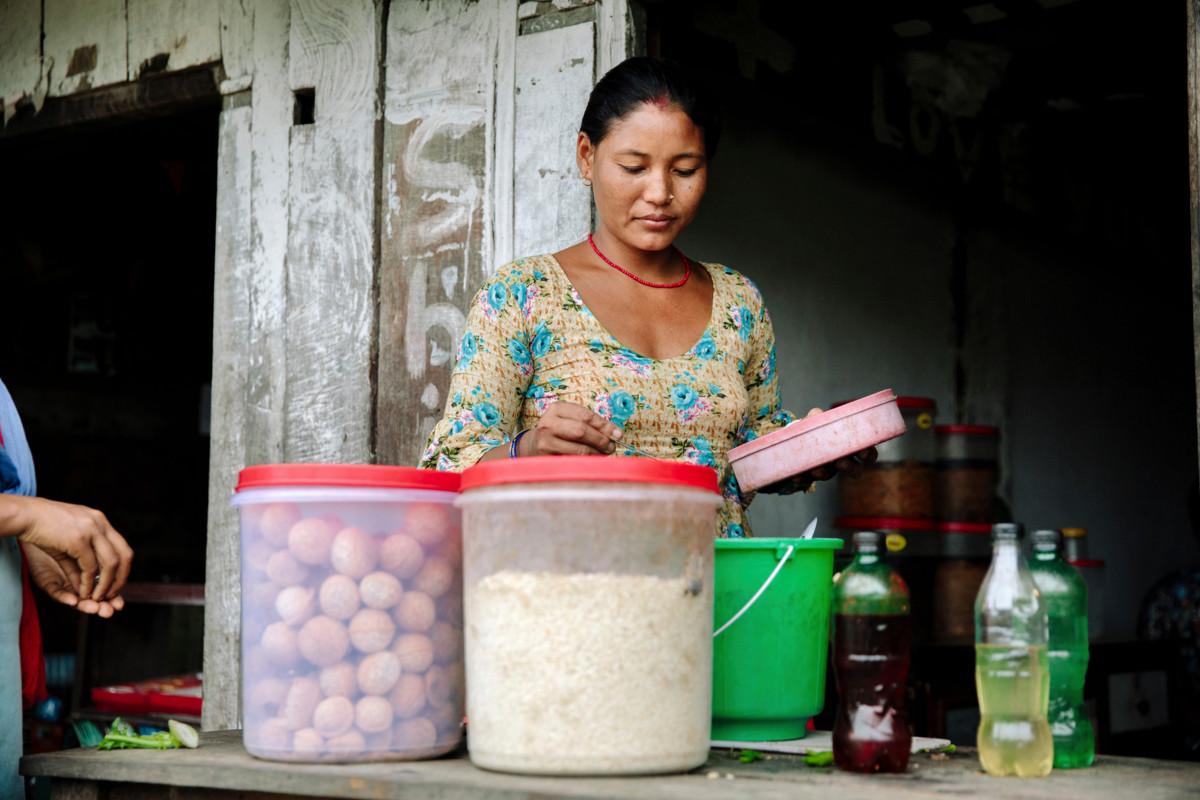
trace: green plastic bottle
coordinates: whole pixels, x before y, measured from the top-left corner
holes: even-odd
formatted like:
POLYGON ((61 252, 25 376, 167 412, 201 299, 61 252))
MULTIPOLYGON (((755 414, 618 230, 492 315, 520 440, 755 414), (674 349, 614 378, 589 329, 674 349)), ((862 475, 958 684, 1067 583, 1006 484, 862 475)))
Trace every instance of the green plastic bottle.
POLYGON ((1095 755, 1093 726, 1083 707, 1083 690, 1089 658, 1087 615, 1087 586, 1082 576, 1062 558, 1060 533, 1054 530, 1037 530, 1032 535, 1033 558, 1029 566, 1049 617, 1048 656, 1050 671, 1050 692, 1048 714, 1054 745, 1054 769, 1066 769, 1092 766, 1095 755))

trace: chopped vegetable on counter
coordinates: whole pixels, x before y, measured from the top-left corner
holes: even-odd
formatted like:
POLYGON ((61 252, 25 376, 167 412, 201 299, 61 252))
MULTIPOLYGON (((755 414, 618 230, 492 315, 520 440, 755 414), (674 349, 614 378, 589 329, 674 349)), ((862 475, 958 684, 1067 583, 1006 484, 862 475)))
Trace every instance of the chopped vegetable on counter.
POLYGON ((834 765, 834 757, 832 751, 824 751, 822 752, 811 752, 804 755, 804 763, 808 766, 821 767, 834 765))
POLYGON ((740 751, 739 760, 740 763, 752 763, 762 758, 762 754, 760 752, 750 749, 744 749, 740 751))
POLYGON ((198 734, 192 726, 173 720, 168 721, 168 730, 140 736, 129 723, 119 717, 113 721, 109 730, 96 746, 97 750, 130 749, 149 749, 156 750, 177 749, 181 747, 196 748, 199 742, 198 734))

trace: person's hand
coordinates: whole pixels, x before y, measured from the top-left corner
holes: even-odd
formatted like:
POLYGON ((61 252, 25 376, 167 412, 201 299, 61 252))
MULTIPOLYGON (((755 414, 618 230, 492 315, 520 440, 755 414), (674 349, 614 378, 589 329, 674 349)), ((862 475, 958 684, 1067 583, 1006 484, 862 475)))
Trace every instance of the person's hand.
POLYGON ((53 556, 35 545, 25 543, 21 545, 26 557, 32 581, 54 599, 83 613, 96 614, 103 618, 108 618, 124 607, 124 598, 120 595, 116 595, 110 600, 79 599, 76 587, 58 562, 53 556))
POLYGON ((41 549, 51 556, 75 590, 79 601, 111 601, 125 584, 130 571, 133 553, 126 541, 111 525, 100 511, 83 506, 30 497, 25 499, 18 511, 18 540, 41 549))
MULTIPOLYGON (((806 491, 817 481, 825 481, 830 480, 839 474, 858 475, 864 467, 875 463, 878 457, 877 449, 871 447, 845 458, 839 459, 833 463, 822 465, 808 471, 760 489, 761 493, 789 493, 799 491, 806 491)), ((805 418, 821 413, 824 409, 814 408, 809 411, 805 418)))
POLYGON ((615 443, 623 434, 621 428, 584 406, 563 401, 557 401, 549 406, 536 425, 523 436, 518 446, 518 455, 522 457, 546 455, 609 455, 615 451, 615 443))

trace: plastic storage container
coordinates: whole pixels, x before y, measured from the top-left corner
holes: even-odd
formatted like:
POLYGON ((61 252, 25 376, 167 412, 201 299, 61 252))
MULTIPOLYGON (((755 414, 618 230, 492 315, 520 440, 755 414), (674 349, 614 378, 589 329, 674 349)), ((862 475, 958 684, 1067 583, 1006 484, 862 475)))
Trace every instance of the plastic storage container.
POLYGON ((354 761, 418 759, 446 753, 461 743, 464 695, 459 511, 453 506, 461 476, 402 467, 294 464, 251 467, 242 471, 233 503, 241 512, 243 738, 247 750, 256 757, 289 761, 354 761))
POLYGON ((990 543, 991 525, 978 523, 942 522, 936 525, 941 545, 941 557, 934 573, 932 638, 935 642, 950 643, 967 643, 974 639, 974 602, 987 571, 991 547, 990 543))
POLYGON ((803 473, 898 437, 905 433, 905 422, 890 388, 795 422, 783 428, 729 450, 730 464, 743 491, 752 491, 803 473))
POLYGON ((808 720, 821 712, 825 697, 834 551, 843 545, 840 539, 753 538, 716 540, 712 739, 731 741, 774 741, 804 738, 808 720))
POLYGON ((877 445, 878 459, 875 464, 865 467, 856 475, 840 475, 838 480, 842 514, 849 516, 921 518, 930 518, 935 514, 934 491, 934 470, 937 444, 934 429, 936 402, 930 398, 898 397, 897 404, 907 428, 905 435, 877 445))
POLYGON ((705 467, 652 460, 563 456, 485 462, 467 470, 463 476, 464 584, 470 758, 480 768, 531 774, 578 775, 648 774, 690 770, 704 763, 708 755, 711 712, 714 535, 719 498, 715 471, 705 467))
POLYGON ((980 425, 945 425, 936 427, 938 450, 935 495, 939 519, 965 522, 990 523, 994 521, 995 496, 999 477, 999 428, 980 425))

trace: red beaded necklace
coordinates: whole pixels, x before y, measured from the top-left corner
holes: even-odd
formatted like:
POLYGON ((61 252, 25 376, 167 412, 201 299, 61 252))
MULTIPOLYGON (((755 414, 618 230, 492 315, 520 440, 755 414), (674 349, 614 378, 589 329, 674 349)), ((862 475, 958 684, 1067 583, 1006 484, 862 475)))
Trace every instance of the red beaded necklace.
POLYGON ((601 252, 595 243, 593 235, 589 233, 588 242, 595 253, 605 263, 638 283, 651 288, 662 289, 678 288, 684 285, 689 280, 691 272, 690 262, 678 248, 673 248, 679 255, 684 265, 685 271, 684 276, 679 281, 671 283, 656 283, 645 280, 636 275, 610 260, 601 252))

